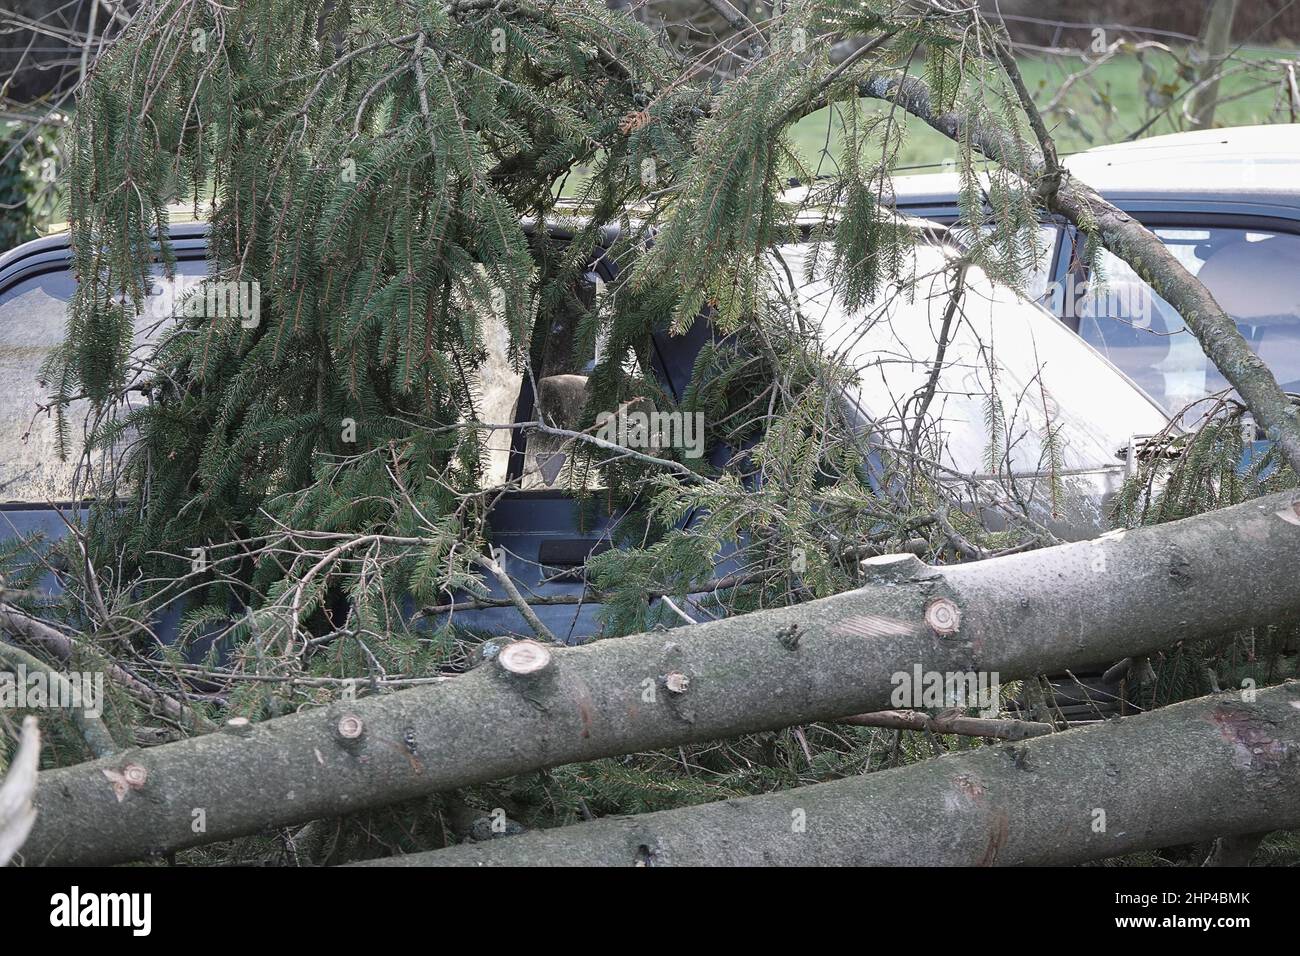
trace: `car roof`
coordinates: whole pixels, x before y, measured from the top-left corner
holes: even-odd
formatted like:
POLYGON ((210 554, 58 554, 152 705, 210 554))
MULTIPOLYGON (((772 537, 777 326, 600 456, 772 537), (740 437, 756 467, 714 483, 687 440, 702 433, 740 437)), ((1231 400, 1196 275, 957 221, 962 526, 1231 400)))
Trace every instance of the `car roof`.
MULTIPOLYGON (((1141 140, 1098 147, 1063 158, 1069 171, 1112 201, 1161 200, 1222 200, 1227 198, 1287 206, 1300 206, 1300 124, 1272 124, 1168 134, 1141 140)), ((902 207, 950 204, 958 192, 959 181, 955 172, 896 176, 893 184, 897 204, 902 207)))
MULTIPOLYGON (((0 250, 0 286, 6 285, 11 278, 52 267, 57 268, 65 267, 68 261, 70 236, 66 229, 60 229, 7 250, 0 250)), ((191 222, 169 222, 168 234, 177 258, 192 258, 197 252, 200 256, 206 247, 207 223, 191 222)))
MULTIPOLYGON (((0 249, 0 286, 5 286, 11 278, 50 268, 66 268, 70 249, 70 235, 65 224, 57 224, 47 234, 6 250, 0 249)), ((186 207, 168 207, 169 216, 167 230, 173 250, 178 258, 201 258, 206 253, 209 224, 206 220, 193 218, 186 207)), ((581 227, 581 218, 571 215, 557 215, 546 220, 547 233, 554 239, 563 240, 571 239, 581 227)), ((596 240, 600 247, 609 248, 619 238, 619 225, 611 224, 600 229, 596 240)), ((527 216, 521 222, 527 234, 536 232, 538 220, 527 216)))

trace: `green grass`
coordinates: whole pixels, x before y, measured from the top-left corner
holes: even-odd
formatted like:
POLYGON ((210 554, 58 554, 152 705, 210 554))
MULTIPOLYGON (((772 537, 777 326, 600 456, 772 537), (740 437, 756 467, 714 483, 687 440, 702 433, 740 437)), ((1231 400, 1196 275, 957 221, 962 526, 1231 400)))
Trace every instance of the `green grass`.
MULTIPOLYGON (((1073 121, 1059 113, 1047 117, 1059 150, 1064 155, 1107 143, 1121 141, 1154 119, 1143 137, 1182 131, 1181 100, 1165 115, 1146 100, 1149 93, 1184 89, 1188 85, 1178 79, 1175 65, 1168 55, 1153 51, 1145 57, 1153 72, 1144 82, 1142 61, 1134 54, 1119 55, 1073 86, 1062 102, 1076 112, 1073 121)), ((1275 71, 1271 89, 1253 89, 1269 78, 1256 73, 1226 76, 1220 88, 1220 103, 1214 120, 1219 127, 1292 121, 1284 99, 1277 108, 1281 76, 1275 71)), ((827 109, 804 118, 792 129, 792 139, 803 162, 823 174, 834 174, 841 140, 838 125, 827 109), (830 124, 830 157, 823 156, 830 124)), ((896 173, 934 171, 914 168, 942 164, 945 159, 956 159, 954 144, 914 119, 903 121, 905 139, 896 162, 896 173)), ((1019 64, 1027 85, 1041 107, 1053 97, 1069 73, 1081 69, 1081 61, 1056 58, 1022 57, 1019 64)), ((1285 57, 1300 60, 1296 51, 1241 54, 1254 59, 1285 57)))

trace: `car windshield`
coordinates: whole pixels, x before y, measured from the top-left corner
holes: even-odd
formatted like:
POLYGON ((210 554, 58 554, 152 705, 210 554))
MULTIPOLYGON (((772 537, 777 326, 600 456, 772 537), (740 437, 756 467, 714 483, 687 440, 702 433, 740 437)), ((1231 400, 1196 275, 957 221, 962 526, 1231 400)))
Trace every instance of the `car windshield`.
MULTIPOLYGON (((1199 278, 1236 322, 1249 345, 1272 370, 1285 391, 1300 392, 1300 237, 1272 232, 1227 228, 1156 228, 1154 232, 1187 269, 1199 278)), ((1176 311, 1145 284, 1127 264, 1105 251, 1102 255, 1103 283, 1080 300, 1079 333, 1129 376, 1172 415, 1181 414, 1193 402, 1230 387, 1176 311)), ((1189 421, 1200 417, 1204 409, 1186 413, 1189 421)))
MULTIPOLYGON (((904 448, 914 427, 918 397, 933 388, 925 416, 943 465, 969 475, 1002 474, 1033 475, 1116 467, 1115 449, 1122 447, 1134 428, 1157 430, 1165 420, 1159 409, 1088 349, 1062 323, 1044 323, 1044 311, 1017 291, 973 267, 966 272, 956 322, 945 332, 952 285, 951 268, 959 254, 955 248, 918 244, 904 262, 898 285, 883 289, 878 298, 857 312, 848 312, 825 277, 799 284, 803 320, 815 330, 817 342, 828 357, 841 360, 858 373, 852 399, 877 434, 904 448), (943 363, 935 371, 941 340, 943 363)), ((782 257, 789 263, 805 262, 812 246, 785 246, 782 257)))

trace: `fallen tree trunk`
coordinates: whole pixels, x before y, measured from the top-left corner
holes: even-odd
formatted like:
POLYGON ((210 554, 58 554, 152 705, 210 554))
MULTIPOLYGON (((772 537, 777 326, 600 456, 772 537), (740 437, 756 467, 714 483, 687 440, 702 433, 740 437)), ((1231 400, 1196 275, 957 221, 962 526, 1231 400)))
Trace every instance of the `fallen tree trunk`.
POLYGON ((1145 652, 1173 641, 1276 621, 1300 611, 1294 571, 1300 561, 1300 493, 1290 492, 1172 523, 1033 552, 934 569, 905 554, 868 561, 869 582, 860 589, 805 604, 573 648, 526 647, 448 682, 328 707, 41 774, 37 824, 24 851, 28 863, 107 863, 251 833, 551 766, 897 707, 894 677, 915 673, 996 675, 1004 681, 1063 667, 1077 669, 1145 652))
POLYGON ((707 866, 782 865, 998 865, 1079 863, 1213 836, 1300 826, 1300 681, 1258 692, 1255 702, 1244 703, 1240 692, 1186 702, 1146 714, 1081 729, 774 794, 629 817, 614 818, 369 862, 373 865, 564 865, 597 866, 662 865, 707 866))

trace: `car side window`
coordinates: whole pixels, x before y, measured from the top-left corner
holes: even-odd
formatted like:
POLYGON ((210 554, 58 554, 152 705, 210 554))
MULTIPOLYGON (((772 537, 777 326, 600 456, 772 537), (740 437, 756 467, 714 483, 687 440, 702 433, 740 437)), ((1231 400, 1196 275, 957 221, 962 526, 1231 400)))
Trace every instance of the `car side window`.
MULTIPOLYGON (((80 400, 66 408, 70 445, 67 460, 61 460, 52 412, 47 409, 52 389, 41 381, 41 367, 65 337, 68 305, 76 286, 69 269, 56 267, 49 271, 18 280, 0 291, 0 502, 45 503, 67 501, 80 495, 75 483, 81 458, 88 405, 80 400)), ((508 425, 514 419, 522 378, 508 359, 509 334, 503 320, 494 314, 486 317, 483 326, 484 361, 476 388, 476 413, 483 422, 508 425)), ((137 347, 147 346, 169 323, 183 299, 209 271, 205 259, 178 261, 172 280, 157 274, 150 296, 136 324, 137 347)), ((511 445, 511 430, 484 431, 484 485, 491 487, 505 482, 511 445)))
MULTIPOLYGON (((1273 371, 1284 391, 1300 392, 1300 237, 1291 234, 1235 228, 1169 228, 1155 228, 1154 233, 1191 273, 1197 276, 1234 320, 1250 346, 1273 371)), ((1158 295, 1123 261, 1103 251, 1101 281, 1094 283, 1080 299, 1080 334, 1138 384, 1172 416, 1203 397, 1231 388, 1173 307, 1158 295)))
POLYGON ((40 385, 39 368, 63 339, 66 322, 66 305, 75 287, 71 276, 67 271, 52 271, 19 282, 0 294, 0 425, 0 501, 38 501, 67 499, 71 485, 71 462, 59 462, 55 432, 47 416, 38 416, 39 406, 48 400, 48 391, 40 385))
MULTIPOLYGON (((1056 257, 1062 230, 1061 226, 1051 223, 1043 223, 1038 225, 1035 233, 1026 234, 1023 240, 1022 248, 1028 254, 1030 240, 1034 244, 1032 261, 1029 271, 1024 274, 1023 292, 1030 301, 1040 301, 1047 298, 1054 275, 1056 257)), ((979 232, 985 236, 991 234, 994 227, 990 225, 979 226, 979 232)), ((960 243, 962 239, 959 231, 956 238, 960 243)), ((995 254, 993 250, 988 250, 989 255, 995 254)))
MULTIPOLYGON (((61 460, 53 413, 48 407, 53 389, 41 380, 41 367, 65 337, 68 305, 76 288, 73 276, 67 268, 58 268, 19 280, 0 291, 0 501, 34 503, 61 502, 80 496, 75 484, 84 442, 88 402, 75 401, 66 408, 69 441, 68 458, 61 460)), ((181 294, 207 271, 202 260, 177 262, 173 279, 157 276, 147 305, 136 322, 136 343, 143 346, 165 327, 170 309, 181 294)))

